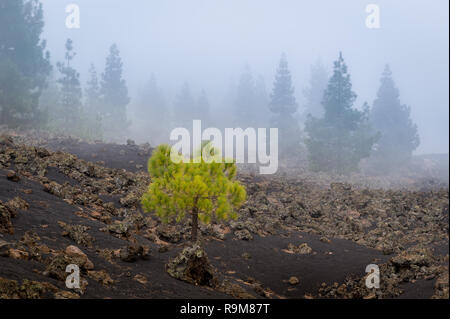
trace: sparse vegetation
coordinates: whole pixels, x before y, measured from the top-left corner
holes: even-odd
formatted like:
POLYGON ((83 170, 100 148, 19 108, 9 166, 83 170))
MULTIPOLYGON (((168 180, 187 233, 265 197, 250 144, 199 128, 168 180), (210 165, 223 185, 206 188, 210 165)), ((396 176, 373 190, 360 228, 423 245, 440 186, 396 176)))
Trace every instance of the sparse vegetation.
POLYGON ((181 222, 187 215, 191 217, 191 242, 197 242, 198 222, 209 223, 214 215, 217 220, 237 219, 236 209, 242 205, 246 198, 246 192, 244 188, 239 182, 234 180, 236 176, 236 167, 234 163, 206 162, 203 155, 206 152, 210 152, 212 157, 217 150, 204 143, 200 153, 189 162, 182 158, 177 159, 181 161, 177 163, 171 160, 171 148, 167 145, 161 145, 154 152, 148 163, 148 169, 151 179, 147 192, 143 195, 142 204, 145 211, 154 212, 165 222, 174 221, 181 222))

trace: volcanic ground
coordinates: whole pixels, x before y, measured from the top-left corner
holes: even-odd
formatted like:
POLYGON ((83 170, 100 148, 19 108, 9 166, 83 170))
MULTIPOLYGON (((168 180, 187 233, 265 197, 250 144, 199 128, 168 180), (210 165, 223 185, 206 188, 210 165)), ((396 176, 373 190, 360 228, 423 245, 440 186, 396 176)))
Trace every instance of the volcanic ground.
POLYGON ((32 138, 21 136, 1 136, 0 141, 0 298, 368 298, 448 298, 448 252, 449 246, 448 185, 440 183, 427 183, 417 187, 423 181, 413 181, 412 187, 396 188, 363 187, 350 183, 328 179, 324 182, 291 174, 267 177, 240 172, 238 178, 247 189, 248 197, 236 220, 200 226, 200 231, 204 248, 215 271, 218 284, 211 287, 191 284, 171 277, 166 270, 167 263, 189 244, 190 226, 189 221, 179 224, 162 224, 156 216, 141 211, 139 199, 151 181, 145 167, 153 149, 147 144, 137 145, 131 141, 124 145, 85 142, 68 138, 32 138), (65 284, 66 266, 72 262, 80 265, 82 282, 79 289, 68 289, 65 284), (380 289, 370 289, 365 286, 366 267, 374 263, 380 268, 380 289))

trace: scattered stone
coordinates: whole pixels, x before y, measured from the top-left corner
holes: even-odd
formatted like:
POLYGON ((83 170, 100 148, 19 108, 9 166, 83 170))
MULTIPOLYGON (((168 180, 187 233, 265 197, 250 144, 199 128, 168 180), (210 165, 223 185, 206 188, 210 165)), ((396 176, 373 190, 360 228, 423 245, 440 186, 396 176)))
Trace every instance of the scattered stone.
POLYGON ((197 244, 192 245, 194 246, 184 248, 181 253, 174 258, 170 260, 166 267, 168 274, 177 279, 182 280, 197 285, 215 287, 218 283, 217 279, 215 275, 215 270, 209 262, 206 252, 197 244))
POLYGON ((89 259, 86 254, 77 247, 72 245, 66 247, 65 252, 67 256, 72 258, 79 259, 81 262, 78 266, 88 270, 94 269, 94 265, 89 259))
POLYGON ((13 199, 8 201, 6 204, 8 206, 13 209, 18 210, 26 210, 29 208, 29 204, 26 201, 19 197, 14 197, 13 199))
POLYGON ((243 230, 238 230, 234 232, 235 235, 237 239, 242 240, 252 240, 253 238, 253 237, 250 232, 246 229, 241 229, 243 230))
POLYGON ((122 249, 120 251, 120 258, 122 261, 129 262, 134 262, 138 260, 140 258, 144 259, 144 260, 149 258, 150 254, 150 249, 149 247, 145 245, 141 245, 136 243, 133 243, 122 249))
POLYGON ((126 239, 130 237, 131 233, 132 225, 130 222, 124 221, 120 221, 116 220, 115 222, 111 224, 106 227, 106 230, 117 237, 124 239, 126 239))
POLYGON ((244 252, 241 256, 245 259, 251 259, 251 255, 247 252, 244 252))
POLYGON ((7 173, 7 179, 13 182, 18 182, 20 181, 20 177, 19 176, 15 171, 11 170, 10 169, 7 173))
POLYGON ((293 276, 291 276, 288 281, 290 285, 294 285, 292 286, 299 284, 299 279, 297 277, 293 276))
POLYGON ((53 294, 58 291, 58 288, 51 284, 47 282, 42 282, 32 281, 24 279, 20 285, 16 280, 11 280, 0 277, 0 299, 39 299, 48 298, 49 294, 53 294))
POLYGON ((11 244, 7 242, 0 239, 0 257, 7 257, 9 256, 9 252, 11 247, 11 244))
POLYGON ((122 197, 121 197, 119 201, 122 206, 127 207, 138 207, 140 204, 140 196, 134 193, 128 193, 126 196, 122 197))
POLYGON ((9 251, 9 257, 13 258, 14 259, 18 259, 27 260, 29 256, 28 252, 26 252, 21 250, 10 248, 9 251))
POLYGON ((80 297, 79 295, 73 292, 62 290, 60 290, 54 294, 55 299, 79 299, 80 297))
POLYGON ((173 243, 177 243, 181 241, 182 237, 182 235, 180 231, 174 226, 166 224, 160 224, 157 229, 157 233, 160 239, 167 242, 173 243))
POLYGON ((94 241, 93 237, 89 235, 88 230, 91 229, 87 226, 81 225, 72 225, 59 221, 58 223, 64 230, 62 234, 64 236, 66 236, 74 240, 77 245, 81 245, 87 247, 92 247, 94 241))
POLYGON ((292 244, 288 244, 288 252, 304 255, 307 254, 311 254, 313 251, 311 247, 309 247, 307 243, 303 243, 298 246, 296 246, 292 244))
POLYGON ((417 267, 428 266, 433 263, 433 256, 432 252, 428 249, 424 248, 419 248, 417 249, 413 249, 404 251, 398 255, 393 257, 390 261, 395 267, 400 268, 409 268, 414 266, 417 267))
POLYGON ((14 228, 11 219, 15 217, 17 213, 15 209, 11 208, 8 204, 3 204, 1 200, 0 202, 0 233, 6 233, 13 234, 14 232, 14 228))
POLYGON ((144 285, 147 284, 148 280, 147 279, 144 275, 138 274, 133 278, 133 279, 140 283, 144 285))
POLYGON ((164 253, 168 251, 169 249, 169 245, 165 244, 161 245, 158 248, 158 252, 160 253, 164 253))
POLYGON ((256 299, 256 297, 255 296, 251 294, 241 286, 238 284, 230 282, 228 279, 224 279, 216 289, 222 292, 235 298, 244 299, 256 299))
POLYGON ((448 266, 444 268, 442 272, 437 279, 435 283, 435 292, 433 296, 431 297, 434 299, 449 299, 449 275, 448 266))
POLYGON ((88 271, 88 276, 92 278, 98 282, 104 285, 110 285, 114 283, 114 282, 108 273, 104 270, 99 270, 101 271, 88 271))

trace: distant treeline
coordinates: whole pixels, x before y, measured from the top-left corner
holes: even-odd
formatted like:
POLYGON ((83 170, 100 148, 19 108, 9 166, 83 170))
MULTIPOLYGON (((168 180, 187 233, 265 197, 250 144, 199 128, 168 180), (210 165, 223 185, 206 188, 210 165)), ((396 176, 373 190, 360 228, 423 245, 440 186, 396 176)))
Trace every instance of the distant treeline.
POLYGON ((108 51, 103 71, 99 76, 94 65, 89 68, 89 78, 83 90, 80 80, 80 74, 72 65, 76 52, 73 41, 68 39, 65 44, 65 60, 52 64, 45 40, 41 38, 44 25, 42 5, 39 0, 0 0, 0 125, 16 128, 36 128, 79 136, 87 139, 124 138, 129 134, 131 123, 128 115, 133 113, 133 126, 157 141, 166 140, 171 129, 179 126, 190 127, 193 119, 201 119, 205 126, 231 125, 235 127, 277 127, 279 131, 279 148, 281 157, 295 160, 300 152, 307 152, 311 170, 344 174, 357 171, 361 160, 370 157, 381 169, 392 169, 409 160, 412 153, 420 144, 416 125, 411 120, 409 107, 402 104, 388 65, 383 72, 376 99, 371 106, 366 102, 359 108, 355 106, 356 94, 353 90, 350 76, 341 52, 334 64, 332 74, 319 62, 312 67, 310 83, 304 93, 306 103, 299 112, 286 55, 282 54, 273 83, 272 92, 268 95, 262 76, 255 77, 247 65, 238 82, 229 93, 226 103, 226 119, 216 116, 210 106, 206 91, 202 90, 198 96, 193 96, 187 82, 182 86, 173 103, 168 103, 153 74, 135 100, 131 103, 126 83, 123 77, 123 65, 117 45, 113 44, 108 51), (131 107, 132 113, 126 110, 131 107))

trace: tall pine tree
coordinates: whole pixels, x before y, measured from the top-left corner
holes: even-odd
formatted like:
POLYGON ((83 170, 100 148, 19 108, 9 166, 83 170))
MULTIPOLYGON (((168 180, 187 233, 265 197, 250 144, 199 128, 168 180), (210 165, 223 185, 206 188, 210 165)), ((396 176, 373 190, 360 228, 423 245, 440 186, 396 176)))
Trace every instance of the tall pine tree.
POLYGON ((272 127, 278 128, 279 134, 279 149, 282 155, 290 155, 297 154, 300 148, 300 130, 298 122, 294 115, 296 113, 298 106, 294 94, 294 89, 292 82, 291 75, 288 66, 286 55, 283 53, 281 58, 279 64, 276 74, 272 93, 270 97, 269 109, 273 114, 271 121, 272 127))
POLYGON ((151 74, 150 78, 140 92, 135 106, 134 113, 135 117, 133 120, 133 127, 135 135, 139 136, 141 135, 143 139, 148 139, 150 138, 153 143, 161 143, 166 142, 170 131, 169 114, 166 101, 163 92, 159 87, 155 75, 151 74))
POLYGON ((371 124, 381 135, 380 140, 377 142, 373 156, 376 161, 384 168, 396 167, 400 164, 409 160, 414 150, 419 146, 420 142, 417 127, 412 121, 410 117, 410 109, 408 106, 401 104, 399 97, 399 92, 394 82, 390 68, 387 64, 380 80, 380 86, 370 114, 371 124))
POLYGON ((0 124, 15 125, 34 125, 42 123, 44 119, 39 108, 39 97, 46 85, 46 80, 51 70, 48 51, 45 50, 47 44, 41 37, 44 25, 42 5, 39 0, 0 0, 0 7, 0 124))
POLYGON ((110 47, 109 54, 106 59, 106 66, 101 78, 101 86, 100 91, 103 98, 101 112, 105 134, 109 135, 109 137, 122 137, 129 125, 127 118, 127 106, 130 101, 128 94, 128 90, 126 82, 123 78, 123 65, 117 45, 114 44, 110 47))
POLYGON ((195 100, 192 96, 189 85, 186 81, 182 87, 175 99, 173 111, 173 125, 176 127, 180 127, 191 128, 192 126, 193 120, 195 120, 195 113, 196 105, 195 100))
POLYGON ((99 114, 101 107, 101 100, 100 89, 97 72, 94 65, 92 63, 89 69, 89 78, 86 84, 85 94, 86 98, 86 107, 89 113, 95 114, 99 114))
POLYGON ((60 84, 60 103, 59 103, 61 114, 62 124, 70 133, 74 133, 78 129, 77 125, 80 123, 80 119, 82 102, 82 92, 79 78, 79 74, 70 64, 76 54, 73 47, 73 40, 67 39, 65 46, 66 50, 65 57, 65 62, 57 62, 57 68, 61 75, 57 82, 60 84))
POLYGON ((308 115, 319 118, 323 116, 324 110, 322 105, 322 101, 327 84, 328 80, 328 74, 326 69, 320 60, 316 60, 318 61, 311 67, 311 75, 309 85, 303 92, 306 102, 304 106, 304 110, 302 118, 306 119, 308 115))
POLYGON ((337 61, 335 61, 333 74, 329 81, 323 97, 322 104, 324 108, 324 116, 319 119, 309 115, 304 128, 308 135, 306 142, 308 152, 310 168, 314 171, 324 171, 339 174, 346 174, 358 170, 358 166, 361 159, 369 156, 373 145, 377 138, 376 134, 373 134, 368 123, 368 115, 369 109, 367 104, 365 104, 362 112, 353 107, 357 95, 352 90, 352 86, 349 74, 341 52, 337 61))
POLYGON ((255 105, 255 84, 252 73, 250 69, 249 65, 246 65, 242 74, 241 75, 236 91, 235 104, 235 112, 234 127, 240 127, 244 129, 248 127, 254 127, 254 119, 256 114, 255 105))
POLYGON ((266 88, 265 81, 262 75, 256 76, 255 85, 255 98, 256 112, 255 117, 256 123, 255 127, 268 127, 270 121, 270 117, 271 113, 268 107, 269 101, 269 97, 266 88))
POLYGON ((205 90, 203 88, 199 97, 197 100, 196 111, 196 118, 201 120, 202 121, 202 125, 203 127, 207 127, 211 126, 210 109, 210 104, 205 90))
POLYGON ((101 115, 102 101, 100 93, 100 87, 97 72, 94 65, 91 64, 88 72, 89 74, 89 78, 86 84, 85 94, 86 98, 85 103, 85 107, 83 111, 84 133, 86 136, 92 139, 98 139, 102 137, 103 128, 101 115))
POLYGON ((151 74, 150 79, 146 83, 140 94, 140 98, 138 104, 136 108, 135 115, 139 118, 146 118, 147 121, 152 121, 159 122, 163 121, 167 116, 167 107, 165 99, 162 90, 158 86, 156 78, 154 74, 151 74))

